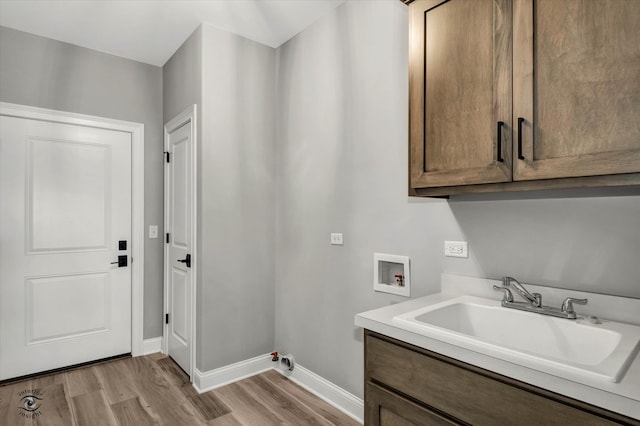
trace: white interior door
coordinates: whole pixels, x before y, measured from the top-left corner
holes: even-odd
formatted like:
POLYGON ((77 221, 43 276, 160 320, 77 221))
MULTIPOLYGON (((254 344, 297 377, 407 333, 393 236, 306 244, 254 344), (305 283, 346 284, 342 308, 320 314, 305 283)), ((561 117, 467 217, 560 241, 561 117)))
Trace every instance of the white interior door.
POLYGON ((75 125, 1 116, 0 121, 0 319, 0 380, 48 370, 131 352, 131 275, 129 267, 116 264, 119 255, 130 264, 131 228, 131 133, 75 125), (121 249, 118 241, 126 241, 127 249, 121 249))
POLYGON ((192 216, 193 194, 192 153, 193 147, 192 120, 175 127, 167 125, 166 140, 166 148, 168 155, 165 178, 166 186, 166 223, 167 241, 165 273, 166 281, 168 321, 166 325, 167 347, 167 354, 171 357, 191 376, 192 361, 193 323, 192 319, 193 291, 193 250, 192 216))

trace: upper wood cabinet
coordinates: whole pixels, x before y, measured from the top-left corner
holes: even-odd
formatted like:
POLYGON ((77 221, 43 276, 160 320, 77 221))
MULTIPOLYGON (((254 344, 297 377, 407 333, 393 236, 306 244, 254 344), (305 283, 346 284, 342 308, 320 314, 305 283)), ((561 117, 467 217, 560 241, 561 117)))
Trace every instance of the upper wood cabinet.
POLYGON ((620 185, 640 185, 640 0, 418 0, 410 3, 410 193, 414 195, 447 195, 459 193, 620 185))
POLYGON ((514 116, 518 118, 515 135, 520 142, 520 158, 514 157, 514 180, 525 180, 640 172, 640 0, 519 0, 514 2, 514 116))
POLYGON ((460 185, 493 182, 507 182, 511 180, 511 62, 511 0, 420 0, 410 4, 410 101, 411 181, 413 186, 426 187, 460 185))

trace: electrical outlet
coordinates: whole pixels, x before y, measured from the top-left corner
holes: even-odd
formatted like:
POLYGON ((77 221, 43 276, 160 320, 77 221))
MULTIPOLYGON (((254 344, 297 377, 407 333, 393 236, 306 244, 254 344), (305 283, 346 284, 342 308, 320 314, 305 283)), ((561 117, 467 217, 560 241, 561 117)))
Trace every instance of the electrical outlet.
POLYGON ((343 245, 343 234, 341 233, 331 233, 331 237, 330 241, 332 245, 343 245))
POLYGON ((450 257, 455 257, 468 258, 468 243, 460 241, 444 241, 444 252, 445 256, 450 257))

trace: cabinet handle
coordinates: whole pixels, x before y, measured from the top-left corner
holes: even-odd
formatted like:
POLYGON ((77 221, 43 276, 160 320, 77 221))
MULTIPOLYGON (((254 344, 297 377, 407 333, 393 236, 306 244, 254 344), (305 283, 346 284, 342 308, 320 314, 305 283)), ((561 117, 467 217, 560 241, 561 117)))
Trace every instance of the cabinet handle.
POLYGON ((502 127, 505 123, 502 121, 498 121, 497 124, 497 160, 500 162, 504 162, 504 158, 502 156, 502 127))
POLYGON ((518 133, 518 159, 522 160, 526 159, 525 158, 522 153, 522 124, 525 120, 524 118, 520 117, 518 117, 517 125, 518 133))

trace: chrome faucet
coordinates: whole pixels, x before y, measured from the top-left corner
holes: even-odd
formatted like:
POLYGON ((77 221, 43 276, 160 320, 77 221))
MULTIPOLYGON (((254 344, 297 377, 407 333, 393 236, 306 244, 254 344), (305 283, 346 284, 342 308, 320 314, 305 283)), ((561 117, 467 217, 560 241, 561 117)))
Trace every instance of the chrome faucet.
POLYGON ((580 299, 568 297, 564 301, 560 309, 542 305, 542 297, 540 293, 531 293, 520 283, 514 277, 505 276, 503 279, 503 286, 498 286, 494 285, 493 289, 499 291, 503 291, 504 295, 501 304, 503 307, 538 313, 563 318, 572 319, 576 319, 577 315, 573 307, 573 304, 587 305, 588 299, 580 299), (514 301, 512 290, 513 289, 521 296, 525 299, 525 302, 520 302, 514 301))
POLYGON ((525 287, 514 278, 506 275, 503 279, 503 287, 515 289, 520 295, 532 305, 538 308, 542 306, 542 297, 540 293, 531 293, 527 291, 525 287))

